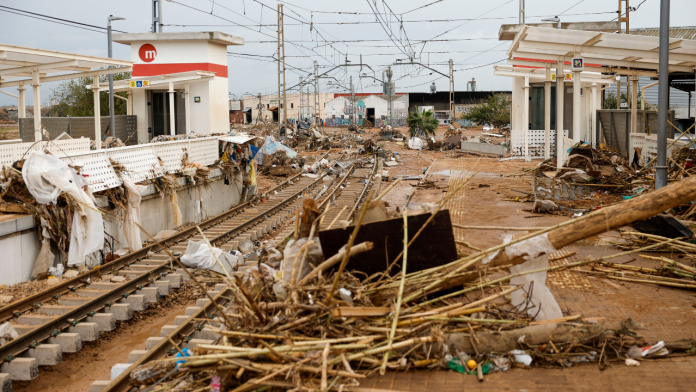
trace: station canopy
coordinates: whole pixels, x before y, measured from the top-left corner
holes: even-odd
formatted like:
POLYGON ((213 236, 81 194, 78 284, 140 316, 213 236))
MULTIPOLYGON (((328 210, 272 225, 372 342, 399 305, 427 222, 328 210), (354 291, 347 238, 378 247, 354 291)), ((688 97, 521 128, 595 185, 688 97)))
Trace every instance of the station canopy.
MULTIPOLYGON (((655 75, 659 67, 659 37, 639 36, 602 32, 570 30, 528 26, 524 26, 516 35, 507 53, 509 64, 519 66, 539 66, 543 63, 562 61, 568 63, 575 57, 584 57, 586 71, 590 67, 598 72, 635 73, 639 75, 655 75)), ((671 38, 669 46, 669 73, 693 73, 696 66, 696 40, 671 38)))
POLYGON ((86 77, 132 71, 132 62, 122 60, 71 53, 10 45, 0 44, 0 87, 15 87, 21 85, 33 85, 34 81, 32 77, 37 75, 37 83, 40 78, 40 83, 86 77), (105 69, 110 66, 119 68, 105 69))

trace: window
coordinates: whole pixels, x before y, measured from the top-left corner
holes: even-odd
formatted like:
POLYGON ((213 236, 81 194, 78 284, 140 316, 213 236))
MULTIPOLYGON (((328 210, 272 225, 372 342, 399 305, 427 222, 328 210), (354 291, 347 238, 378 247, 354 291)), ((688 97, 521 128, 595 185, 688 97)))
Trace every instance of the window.
POLYGON ((294 103, 291 103, 291 109, 294 108, 294 103))
POLYGON ((267 109, 269 109, 270 108, 270 104, 267 104, 267 109))
POLYGON ((280 103, 280 108, 283 109, 283 105, 284 104, 280 103))

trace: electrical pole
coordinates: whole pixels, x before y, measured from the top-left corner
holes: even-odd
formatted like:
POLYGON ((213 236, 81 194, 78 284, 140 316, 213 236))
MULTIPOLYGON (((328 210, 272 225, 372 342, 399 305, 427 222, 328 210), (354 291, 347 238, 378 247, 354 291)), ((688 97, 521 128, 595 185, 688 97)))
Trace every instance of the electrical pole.
MULTIPOLYGON (((453 61, 451 58, 449 61, 449 78, 450 94, 449 98, 450 106, 450 123, 456 120, 456 110, 454 104, 454 92, 453 65, 453 61)), ((521 0, 522 2, 525 0, 521 0)))
POLYGON ((287 122, 287 110, 286 87, 285 70, 286 72, 284 45, 284 28, 283 19, 284 13, 283 8, 283 4, 278 4, 278 8, 277 12, 278 16, 278 77, 279 93, 278 97, 279 123, 279 138, 280 136, 280 131, 287 122), (282 97, 283 117, 281 122, 280 114, 281 100, 280 102, 281 88, 282 86, 282 97))
POLYGON ((519 0, 519 24, 525 24, 525 12, 526 14, 525 5, 525 0, 519 0))
POLYGON ((319 89, 318 64, 317 60, 314 60, 314 68, 315 96, 314 104, 315 110, 315 128, 320 124, 320 114, 319 93, 319 89))
POLYGON ((667 133, 669 90, 669 48, 670 0, 660 0, 660 24, 659 47, 659 72, 658 77, 659 81, 658 100, 658 126, 657 149, 657 160, 655 168, 656 172, 655 181, 655 188, 658 189, 667 185, 668 166, 666 165, 667 155, 667 133))
POLYGON ((258 95, 259 104, 258 102, 257 109, 258 109, 257 114, 256 124, 258 124, 261 119, 261 114, 263 106, 262 103, 262 96, 260 92, 258 95))
POLYGON ((395 95, 395 85, 392 81, 393 72, 390 65, 386 71, 385 70, 386 74, 387 80, 383 82, 383 86, 384 94, 387 95, 388 103, 388 125, 392 125, 392 103, 393 99, 392 96, 395 95))
POLYGON ((630 34, 630 21, 629 23, 630 18, 629 13, 630 9, 629 4, 629 0, 618 0, 618 13, 619 29, 618 33, 622 33, 622 23, 625 23, 625 27, 623 30, 623 34, 630 34), (625 2, 624 12, 625 16, 622 16, 622 3, 625 2))
POLYGON ((158 32, 162 32, 162 25, 163 17, 162 19, 163 0, 152 0, 152 32, 154 33, 158 32))
MULTIPOLYGON (((109 127, 109 131, 111 136, 115 136, 115 120, 114 116, 115 114, 114 103, 113 80, 113 74, 108 74, 109 88, 109 114, 110 118, 109 127)), ((107 28, 108 50, 108 57, 112 59, 112 31, 111 22, 115 20, 123 20, 126 18, 115 17, 111 14, 108 18, 107 28)), ((95 113, 95 121, 100 121, 100 113, 95 113)), ((101 141, 94 141, 98 143, 101 141)), ((109 68, 113 68, 110 65, 109 68)))
POLYGON ((351 125, 356 125, 355 122, 355 100, 353 87, 352 76, 350 76, 350 84, 351 104, 351 125))
POLYGON ((303 77, 299 76, 299 95, 300 101, 299 99, 298 116, 298 122, 302 120, 303 110, 302 111, 304 101, 303 98, 303 77))

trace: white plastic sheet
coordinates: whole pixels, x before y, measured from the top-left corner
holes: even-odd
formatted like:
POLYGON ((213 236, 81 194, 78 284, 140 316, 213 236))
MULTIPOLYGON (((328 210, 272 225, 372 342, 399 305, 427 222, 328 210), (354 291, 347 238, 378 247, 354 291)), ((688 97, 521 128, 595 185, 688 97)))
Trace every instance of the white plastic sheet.
POLYGON ((122 178, 126 192, 127 202, 126 210, 123 222, 123 228, 124 234, 129 246, 130 251, 133 252, 142 248, 142 242, 140 234, 140 228, 137 226, 141 224, 140 215, 140 206, 143 194, 148 187, 141 185, 136 185, 131 179, 124 175, 122 178))
MULTIPOLYGON (((524 290, 518 290, 511 294, 512 302, 521 309, 528 306, 527 313, 536 316, 536 320, 549 320, 563 317, 562 312, 553 295, 546 285, 547 272, 543 271, 511 278, 511 286, 524 285, 524 290), (527 293, 531 292, 531 302, 537 306, 533 307, 527 301, 527 293)), ((521 256, 528 260, 521 264, 511 267, 511 274, 517 274, 532 270, 548 268, 548 255, 556 250, 550 242, 546 233, 507 247, 506 252, 509 259, 521 256)))
POLYGON ((92 196, 79 186, 84 183, 84 179, 78 176, 74 170, 61 160, 51 155, 47 155, 40 151, 32 151, 27 158, 22 169, 22 175, 28 189, 38 202, 42 204, 56 203, 58 196, 63 192, 67 193, 77 201, 77 208, 73 217, 72 230, 68 258, 68 266, 85 264, 85 255, 103 249, 104 237, 103 219, 101 213, 97 210, 92 196))
POLYGON ((281 143, 276 141, 270 137, 266 137, 263 145, 260 150, 256 155, 255 159, 260 166, 263 162, 263 156, 266 154, 273 154, 278 151, 284 151, 287 157, 291 159, 295 158, 297 156, 297 152, 289 148, 281 143))
POLYGON ((419 137, 414 137, 408 140, 408 147, 415 150, 422 150, 424 146, 424 142, 419 137))
POLYGON ((199 269, 212 270, 221 273, 231 273, 233 268, 237 265, 238 261, 236 256, 229 254, 218 248, 213 247, 211 253, 211 247, 204 242, 188 241, 187 248, 185 254, 181 256, 180 260, 186 267, 199 269), (224 272, 217 262, 216 256, 224 266, 224 272))
MULTIPOLYGON (((287 282, 291 281, 295 259, 303 246, 308 242, 309 238, 307 237, 296 240, 290 240, 287 244, 284 250, 284 259, 281 267, 282 279, 287 282)), ((317 265, 323 260, 323 253, 321 247, 319 237, 313 237, 313 244, 308 247, 307 254, 303 264, 302 270, 295 274, 295 281, 297 282, 306 276, 311 270, 310 263, 317 265)), ((297 268, 300 269, 301 257, 300 255, 297 262, 297 268)))

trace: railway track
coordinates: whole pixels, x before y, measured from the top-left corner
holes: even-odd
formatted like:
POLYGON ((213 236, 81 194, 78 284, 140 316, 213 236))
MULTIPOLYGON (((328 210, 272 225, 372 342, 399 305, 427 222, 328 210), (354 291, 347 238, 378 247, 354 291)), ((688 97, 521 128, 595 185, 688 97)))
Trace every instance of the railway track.
MULTIPOLYGON (((156 244, 152 244, 55 286, 13 303, 0 309, 0 322, 10 321, 20 336, 0 347, 1 372, 10 375, 0 378, 0 382, 15 381, 28 381, 38 376, 40 366, 52 366, 62 361, 62 353, 80 352, 83 343, 98 340, 100 333, 115 330, 118 321, 129 320, 135 311, 145 310, 147 306, 180 286, 189 277, 183 270, 173 268, 170 258, 156 244)), ((248 202, 239 205, 198 225, 212 244, 224 250, 235 250, 242 243, 256 240, 269 231, 279 226, 281 222, 292 217, 294 210, 300 207, 299 196, 309 192, 316 192, 324 174, 311 179, 298 174, 270 190, 267 201, 253 206, 248 202)), ((203 239, 196 227, 192 226, 160 241, 177 256, 183 253, 189 240, 199 241, 203 239)), ((328 151, 318 159, 329 156, 328 151)))
MULTIPOLYGON (((175 355, 177 351, 176 346, 194 348, 199 344, 208 344, 221 337, 215 330, 224 327, 222 319, 217 317, 218 308, 224 309, 230 305, 231 292, 227 284, 218 284, 213 291, 208 292, 214 303, 207 298, 202 298, 197 301, 196 307, 188 308, 185 315, 177 316, 175 320, 176 325, 162 327, 160 337, 149 338, 145 344, 145 350, 134 350, 129 357, 130 364, 118 377, 110 381, 97 381, 93 383, 90 392, 126 392, 131 390, 130 377, 130 372, 141 365, 168 356, 175 355)), ((381 171, 382 164, 381 160, 375 160, 369 168, 355 168, 354 162, 348 169, 345 174, 335 181, 332 185, 333 190, 326 194, 324 201, 320 205, 320 209, 330 208, 323 222, 323 226, 328 225, 330 221, 328 216, 349 218, 357 209, 371 188, 379 189, 381 177, 376 175, 377 180, 373 182, 376 173, 381 171), (342 214, 338 214, 340 210, 344 210, 342 214), (332 210, 336 212, 331 215, 332 210)), ((291 234, 294 229, 290 227, 279 234, 274 241, 278 243, 291 234)), ((343 155, 339 158, 346 159, 348 155, 343 155)))

